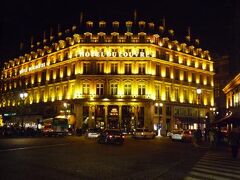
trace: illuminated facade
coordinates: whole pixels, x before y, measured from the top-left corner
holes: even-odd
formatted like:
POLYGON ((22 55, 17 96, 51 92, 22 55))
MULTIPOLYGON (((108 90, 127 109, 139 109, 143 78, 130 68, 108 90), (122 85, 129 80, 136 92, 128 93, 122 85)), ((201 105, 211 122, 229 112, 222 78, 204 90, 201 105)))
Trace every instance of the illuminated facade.
POLYGON ((224 94, 225 92, 226 100, 226 109, 227 109, 224 116, 220 119, 219 118, 218 123, 224 125, 228 127, 226 128, 231 128, 234 126, 240 126, 240 109, 239 111, 240 103, 240 74, 237 74, 223 89, 224 94))
POLYGON ((213 83, 213 64, 208 51, 204 51, 200 48, 189 43, 181 43, 173 39, 173 30, 169 31, 171 37, 167 37, 163 32, 165 28, 152 23, 141 21, 136 24, 130 21, 121 24, 117 21, 108 24, 102 20, 96 24, 88 20, 83 32, 78 31, 75 26, 64 35, 59 32, 58 41, 51 36, 49 40, 44 39, 42 45, 33 47, 31 52, 5 63, 1 79, 1 99, 0 104, 2 111, 9 111, 22 104, 18 94, 23 90, 28 92, 28 96, 24 102, 31 111, 38 111, 46 116, 54 112, 46 108, 58 111, 62 108, 63 101, 69 103, 71 112, 77 117, 75 127, 82 127, 84 123, 91 127, 99 126, 106 127, 120 127, 128 130, 138 127, 147 127, 152 129, 159 124, 163 131, 170 130, 179 126, 186 128, 193 128, 193 124, 203 120, 210 107, 214 105, 213 83), (111 26, 112 31, 105 34, 105 30, 111 26), (196 93, 197 87, 202 89, 201 94, 196 93))
POLYGON ((226 97, 226 107, 227 109, 231 108, 235 108, 237 109, 240 105, 240 74, 239 74, 236 76, 224 87, 223 92, 225 93, 226 97))

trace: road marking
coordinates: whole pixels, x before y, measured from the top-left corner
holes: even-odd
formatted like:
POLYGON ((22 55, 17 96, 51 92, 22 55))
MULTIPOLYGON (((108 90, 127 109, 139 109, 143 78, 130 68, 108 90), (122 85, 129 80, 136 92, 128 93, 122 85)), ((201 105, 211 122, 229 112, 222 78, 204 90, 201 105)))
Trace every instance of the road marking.
POLYGON ((36 146, 22 147, 17 148, 5 149, 0 150, 0 152, 9 152, 14 151, 27 150, 36 149, 43 148, 54 147, 58 146, 62 146, 70 144, 71 143, 63 143, 61 144, 56 144, 50 145, 36 146))
POLYGON ((225 180, 240 179, 240 172, 239 163, 237 160, 231 159, 231 155, 229 153, 225 152, 208 152, 197 162, 184 180, 193 180, 197 179, 214 180, 225 180))

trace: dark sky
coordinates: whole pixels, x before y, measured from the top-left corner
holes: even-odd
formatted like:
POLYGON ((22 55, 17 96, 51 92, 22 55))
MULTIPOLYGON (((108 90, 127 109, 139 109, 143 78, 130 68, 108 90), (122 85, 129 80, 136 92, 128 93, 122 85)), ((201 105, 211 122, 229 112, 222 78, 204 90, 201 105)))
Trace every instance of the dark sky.
POLYGON ((0 62, 16 57, 19 53, 19 45, 22 40, 25 46, 29 46, 32 34, 37 39, 43 36, 43 31, 49 32, 50 27, 53 27, 56 33, 58 23, 63 27, 68 27, 73 25, 79 23, 80 12, 84 12, 84 21, 89 20, 96 20, 105 19, 109 21, 118 20, 122 22, 126 20, 133 20, 133 11, 137 8, 138 20, 145 20, 149 21, 160 22, 164 16, 166 20, 166 26, 175 30, 176 35, 184 37, 187 32, 187 27, 191 26, 192 37, 199 38, 203 49, 208 49, 213 53, 221 55, 228 53, 230 48, 229 44, 233 38, 233 27, 236 17, 236 4, 237 0, 156 0, 118 0, 111 0, 107 1, 101 0, 80 0, 76 1, 70 0, 61 0, 55 1, 51 0, 45 1, 31 0, 1 0, 0 19, 0 62))

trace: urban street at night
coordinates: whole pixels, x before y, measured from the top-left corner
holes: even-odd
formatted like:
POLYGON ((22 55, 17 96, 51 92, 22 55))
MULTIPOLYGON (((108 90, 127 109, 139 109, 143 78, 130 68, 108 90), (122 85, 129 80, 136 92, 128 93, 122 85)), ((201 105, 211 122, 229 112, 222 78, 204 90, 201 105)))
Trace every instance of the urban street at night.
POLYGON ((0 180, 50 180, 55 179, 72 180, 96 180, 136 180, 240 180, 239 148, 240 142, 240 0, 211 1, 203 0, 187 0, 183 1, 165 0, 123 0, 119 1, 81 0, 64 1, 54 0, 29 1, 3 0, 0 4, 0 141, 0 180))
POLYGON ((205 155, 211 152, 210 160, 217 156, 217 152, 211 151, 206 146, 196 147, 191 143, 176 142, 172 142, 170 138, 162 137, 151 140, 137 140, 127 137, 123 145, 99 144, 94 140, 83 137, 72 136, 64 138, 59 137, 55 138, 42 137, 40 138, 22 138, 0 139, 0 155, 1 163, 0 167, 1 171, 0 179, 91 179, 188 179, 193 178, 205 179, 213 177, 219 177, 219 179, 233 179, 239 176, 240 163, 232 160, 230 154, 225 152, 225 156, 214 160, 215 164, 226 169, 221 173, 217 173, 217 166, 214 172, 203 171, 208 167, 211 168, 212 166, 211 162, 204 163, 196 170, 191 170, 205 155), (220 160, 224 160, 224 157, 226 160, 220 164, 220 160), (232 161, 232 166, 228 165, 232 161), (228 168, 232 169, 229 172, 228 168))

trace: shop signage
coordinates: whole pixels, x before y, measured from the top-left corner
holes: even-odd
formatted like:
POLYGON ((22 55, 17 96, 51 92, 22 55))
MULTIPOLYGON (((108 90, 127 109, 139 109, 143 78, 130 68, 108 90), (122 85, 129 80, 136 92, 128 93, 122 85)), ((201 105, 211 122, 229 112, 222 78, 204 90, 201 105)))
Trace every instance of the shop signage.
POLYGON ((40 68, 45 67, 45 63, 42 63, 40 64, 26 68, 21 69, 19 73, 21 74, 24 73, 32 71, 40 68))

